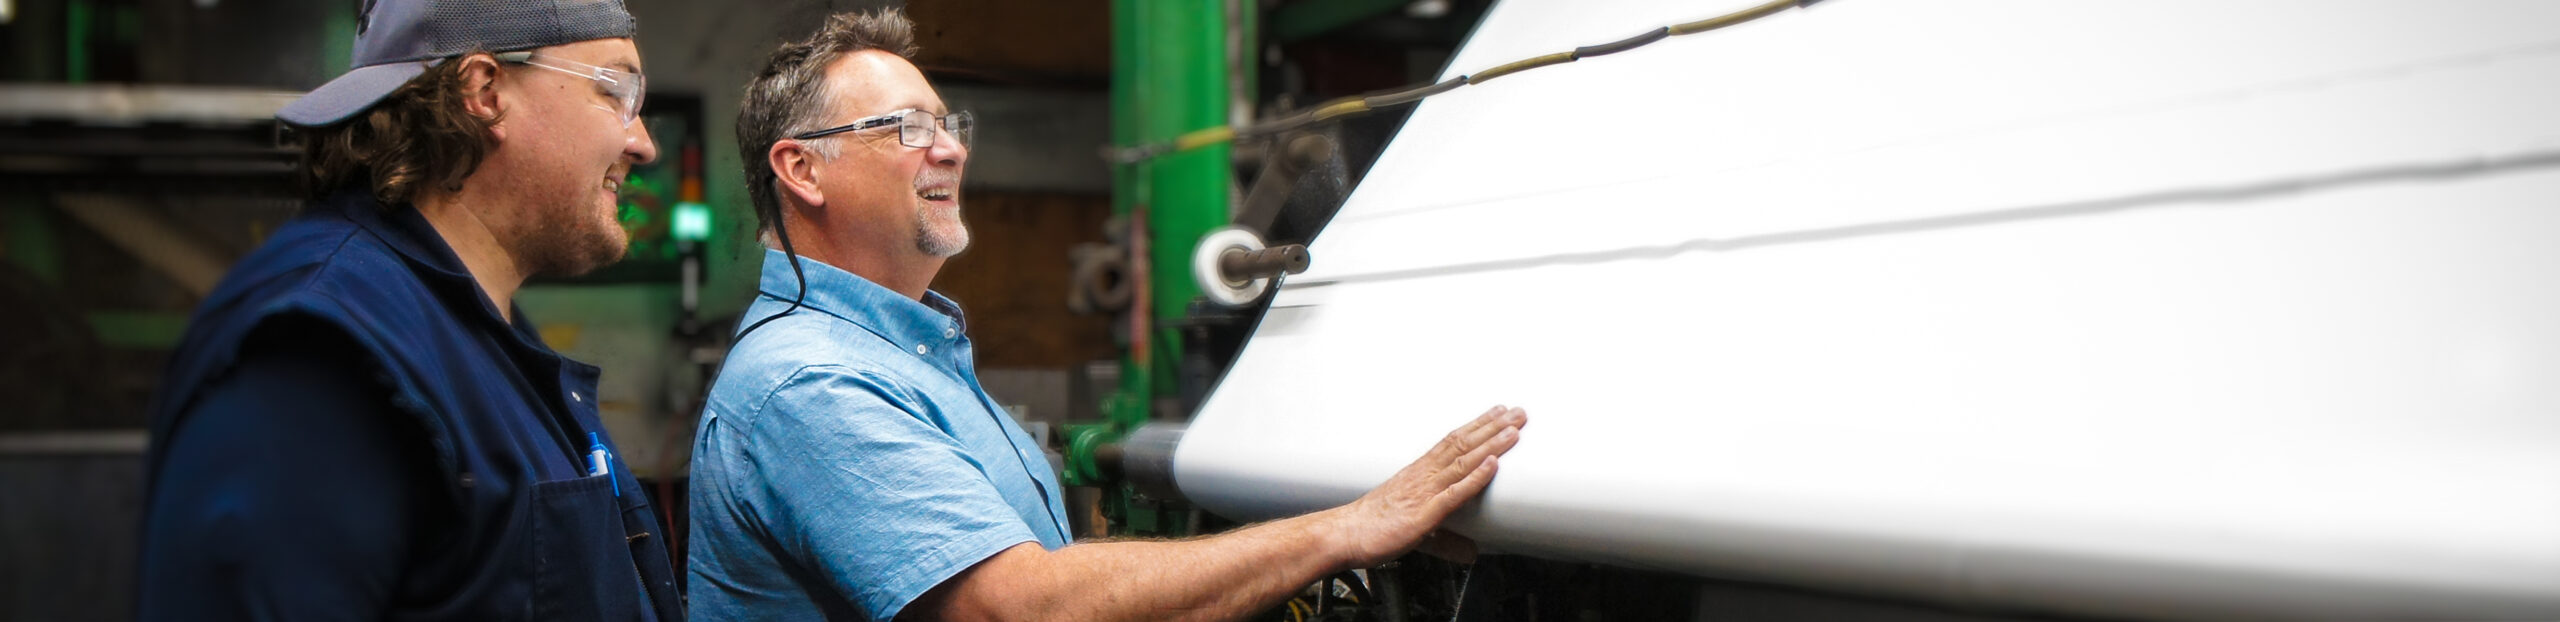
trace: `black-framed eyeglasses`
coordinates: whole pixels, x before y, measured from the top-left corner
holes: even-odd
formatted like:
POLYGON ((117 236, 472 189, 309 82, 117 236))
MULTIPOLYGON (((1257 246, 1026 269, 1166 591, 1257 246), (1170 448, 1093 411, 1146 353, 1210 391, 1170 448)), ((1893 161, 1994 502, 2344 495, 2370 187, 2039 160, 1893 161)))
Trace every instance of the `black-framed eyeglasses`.
POLYGON ((915 109, 904 109, 880 115, 859 119, 844 125, 797 134, 789 137, 795 140, 805 140, 893 125, 898 127, 900 144, 913 148, 929 148, 934 144, 936 128, 948 133, 964 148, 968 147, 974 123, 973 115, 967 111, 957 111, 942 116, 915 109))

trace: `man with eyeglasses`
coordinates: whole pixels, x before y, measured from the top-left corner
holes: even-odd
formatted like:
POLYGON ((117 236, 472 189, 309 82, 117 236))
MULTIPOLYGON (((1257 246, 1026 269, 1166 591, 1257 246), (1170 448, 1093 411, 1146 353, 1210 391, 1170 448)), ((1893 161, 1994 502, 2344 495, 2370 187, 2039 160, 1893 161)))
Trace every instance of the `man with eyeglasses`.
MULTIPOLYGON (((1518 409, 1495 407, 1398 474, 1351 505, 1182 542, 1072 543, 1058 482, 1038 447, 978 385, 960 308, 927 287, 946 259, 968 246, 957 191, 969 153, 968 113, 951 112, 913 63, 912 25, 895 10, 832 16, 810 38, 782 45, 746 87, 736 132, 767 251, 760 292, 713 387, 695 439, 688 567, 692 613, 705 618, 771 620, 1019 620, 1232 619, 1272 606, 1323 575, 1376 565, 1420 546, 1449 513, 1482 491, 1526 420, 1518 409)), ((1435 541, 1434 551, 1472 554, 1460 539, 1435 541)))
POLYGON ((597 369, 554 353, 513 301, 530 276, 580 274, 621 259, 628 242, 617 220, 618 190, 633 166, 656 158, 656 146, 638 119, 644 89, 632 18, 619 0, 367 0, 354 41, 355 68, 284 107, 277 116, 299 136, 306 208, 238 263, 196 312, 155 401, 139 587, 142 619, 675 620, 684 616, 659 524, 597 417, 597 369))

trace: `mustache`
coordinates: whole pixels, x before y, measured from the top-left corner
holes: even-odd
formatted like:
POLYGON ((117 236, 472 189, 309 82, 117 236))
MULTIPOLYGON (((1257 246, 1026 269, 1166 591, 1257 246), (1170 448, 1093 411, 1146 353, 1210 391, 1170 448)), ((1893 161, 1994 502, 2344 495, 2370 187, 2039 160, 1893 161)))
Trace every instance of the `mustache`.
POLYGON ((960 171, 953 169, 943 169, 937 168, 924 170, 915 179, 915 187, 919 189, 940 186, 958 187, 961 177, 960 171))

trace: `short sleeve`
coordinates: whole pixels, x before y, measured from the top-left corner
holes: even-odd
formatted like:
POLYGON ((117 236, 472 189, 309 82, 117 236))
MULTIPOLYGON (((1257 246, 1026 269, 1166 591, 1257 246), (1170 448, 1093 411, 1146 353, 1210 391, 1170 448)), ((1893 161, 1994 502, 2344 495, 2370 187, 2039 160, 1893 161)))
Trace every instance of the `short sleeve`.
POLYGON ((839 366, 812 366, 784 379, 745 426, 730 431, 742 436, 741 473, 725 482, 790 560, 825 577, 840 594, 878 620, 892 620, 908 604, 943 581, 1013 545, 1038 539, 960 442, 933 423, 909 392, 882 377, 839 366))

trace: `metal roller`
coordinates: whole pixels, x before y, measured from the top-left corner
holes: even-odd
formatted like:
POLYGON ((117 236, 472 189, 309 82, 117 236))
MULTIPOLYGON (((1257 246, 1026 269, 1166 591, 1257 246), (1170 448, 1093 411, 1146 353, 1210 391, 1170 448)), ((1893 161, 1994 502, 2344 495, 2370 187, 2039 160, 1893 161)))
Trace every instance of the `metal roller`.
POLYGON ((1204 237, 1195 251, 1193 272, 1206 297, 1220 306, 1241 307, 1253 302, 1269 291, 1271 279, 1286 274, 1299 274, 1309 267, 1312 259, 1303 245, 1293 244, 1267 248, 1256 233, 1242 228, 1228 228, 1215 231, 1204 237))
POLYGON ((1175 422, 1151 422, 1138 427, 1119 442, 1100 445, 1095 450, 1096 464, 1107 478, 1129 482, 1146 494, 1166 499, 1182 498, 1173 478, 1173 457, 1175 449, 1187 429, 1187 424, 1175 422))

